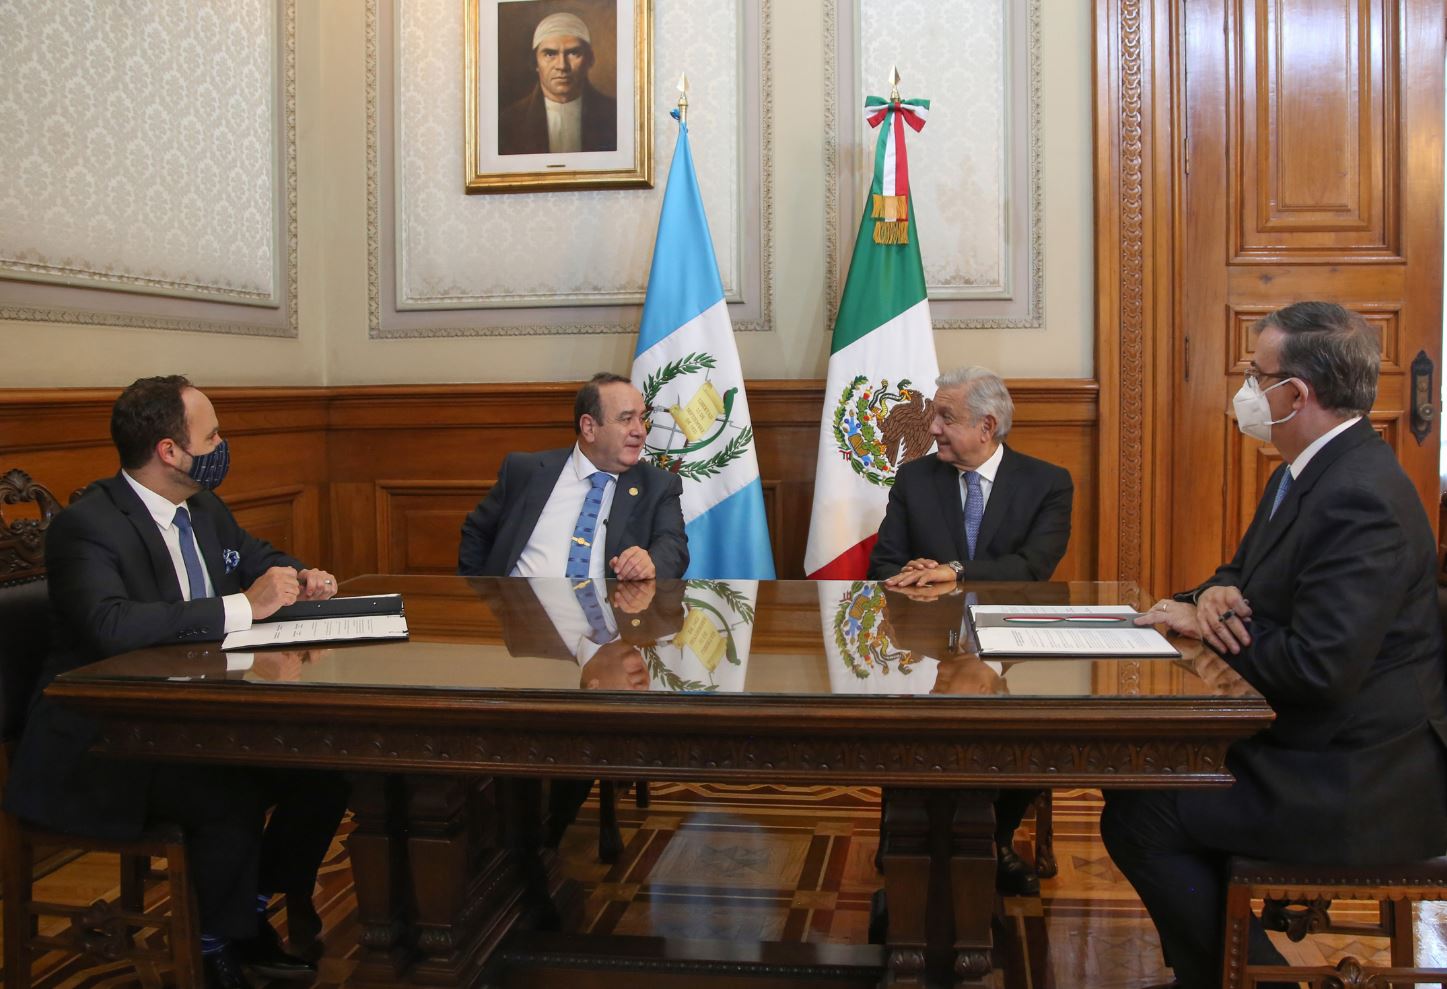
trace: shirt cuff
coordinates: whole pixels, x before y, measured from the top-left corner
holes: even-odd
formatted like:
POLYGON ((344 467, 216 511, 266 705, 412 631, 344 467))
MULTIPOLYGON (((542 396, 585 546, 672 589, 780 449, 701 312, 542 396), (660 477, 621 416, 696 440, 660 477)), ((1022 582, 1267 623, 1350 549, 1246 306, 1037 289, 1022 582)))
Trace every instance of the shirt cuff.
POLYGON ((249 600, 244 593, 237 593, 222 597, 224 612, 224 631, 228 634, 249 629, 253 623, 253 613, 249 600))

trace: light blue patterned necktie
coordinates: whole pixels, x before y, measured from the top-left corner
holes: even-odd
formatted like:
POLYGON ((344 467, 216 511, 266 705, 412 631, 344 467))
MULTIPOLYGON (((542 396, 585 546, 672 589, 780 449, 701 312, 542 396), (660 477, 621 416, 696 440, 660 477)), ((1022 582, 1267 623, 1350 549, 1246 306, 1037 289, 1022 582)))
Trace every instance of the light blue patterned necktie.
POLYGON ((190 592, 190 600, 199 600, 207 597, 204 572, 198 555, 189 513, 184 505, 177 508, 173 522, 179 532, 181 553, 190 592))
POLYGON ((596 644, 603 644, 613 640, 614 634, 608 624, 606 616, 597 592, 596 583, 593 579, 581 579, 573 585, 573 591, 589 625, 588 639, 596 644))
POLYGON ((575 580, 588 578, 594 539, 605 488, 611 476, 604 472, 598 471, 590 475, 591 487, 586 496, 572 535, 565 576, 575 580))
POLYGON ((1283 502, 1291 486, 1292 480, 1292 474, 1289 465, 1284 472, 1283 476, 1279 484, 1268 519, 1273 518, 1279 508, 1283 502))
POLYGON ((964 475, 967 488, 964 509, 965 526, 969 559, 974 560, 977 540, 984 511, 984 500, 980 474, 975 471, 967 471, 964 475))

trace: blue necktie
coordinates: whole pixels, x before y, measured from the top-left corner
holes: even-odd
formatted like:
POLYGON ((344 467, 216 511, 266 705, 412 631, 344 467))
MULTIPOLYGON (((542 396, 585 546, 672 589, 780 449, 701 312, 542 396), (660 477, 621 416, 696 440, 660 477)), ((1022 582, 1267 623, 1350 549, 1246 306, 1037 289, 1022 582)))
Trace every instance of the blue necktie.
POLYGON ((185 506, 179 506, 174 517, 174 524, 179 531, 181 553, 190 592, 190 600, 199 600, 207 597, 204 572, 196 548, 196 544, 189 514, 185 506))
POLYGON ((1289 466, 1284 472, 1276 493, 1269 517, 1267 518, 1273 518, 1277 510, 1284 501, 1292 482, 1292 474, 1289 466))
POLYGON ((971 560, 975 557, 977 539, 984 511, 984 499, 980 475, 974 471, 969 471, 964 474, 967 488, 964 509, 965 525, 968 549, 968 556, 971 560))
POLYGON ((589 576, 590 562, 604 490, 611 477, 606 472, 597 471, 590 476, 591 487, 586 496, 572 536, 565 576, 571 579, 583 579, 589 576))
POLYGON ((589 626, 587 637, 596 644, 604 644, 614 639, 614 633, 609 627, 595 587, 596 581, 589 579, 583 579, 574 584, 573 590, 589 626))

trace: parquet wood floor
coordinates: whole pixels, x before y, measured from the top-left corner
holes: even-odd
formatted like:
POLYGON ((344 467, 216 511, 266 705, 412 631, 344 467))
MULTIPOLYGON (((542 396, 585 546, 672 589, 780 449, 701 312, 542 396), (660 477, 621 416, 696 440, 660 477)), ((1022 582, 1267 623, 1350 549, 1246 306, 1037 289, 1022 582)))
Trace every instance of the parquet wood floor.
MULTIPOLYGON (((651 807, 640 811, 627 796, 618 805, 626 850, 614 867, 596 862, 596 804, 589 802, 561 848, 564 872, 586 890, 581 932, 725 939, 863 943, 871 895, 880 883, 871 863, 878 840, 877 792, 862 788, 654 784, 651 807)), ((1165 979, 1155 934, 1136 896, 1106 856, 1097 834, 1101 799, 1095 790, 1056 791, 1056 849, 1061 874, 1043 882, 1040 898, 1006 898, 1002 904, 999 984, 1010 989, 1127 989, 1165 979)), ((324 989, 343 985, 352 970, 356 939, 355 909, 343 838, 338 838, 324 871, 317 903, 325 923, 328 948, 316 985, 324 989)), ((83 966, 74 958, 51 954, 33 967, 39 989, 130 989, 140 984, 126 964, 83 966)), ((115 862, 87 855, 42 880, 37 893, 53 898, 93 898, 115 894, 115 862)), ((1282 945, 1287 956, 1320 965, 1347 953, 1384 958, 1383 942, 1339 937, 1282 945)), ((1418 921, 1419 958, 1442 965, 1447 955, 1447 904, 1423 906, 1418 921)), ((154 888, 147 904, 163 909, 162 890, 154 888)), ((1029 853, 1023 830, 1019 850, 1029 853)))

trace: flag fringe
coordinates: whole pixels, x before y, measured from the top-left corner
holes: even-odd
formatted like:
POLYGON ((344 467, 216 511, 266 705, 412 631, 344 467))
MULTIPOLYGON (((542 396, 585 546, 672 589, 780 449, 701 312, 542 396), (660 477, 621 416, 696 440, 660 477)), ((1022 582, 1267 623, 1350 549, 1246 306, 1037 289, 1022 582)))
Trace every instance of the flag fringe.
POLYGON ((908 230, 910 225, 906 222, 880 221, 874 224, 873 243, 884 245, 900 245, 909 243, 908 230))
POLYGON ((873 201, 872 216, 877 219, 883 219, 889 221, 902 221, 908 219, 908 196, 890 196, 875 194, 871 197, 873 201))

